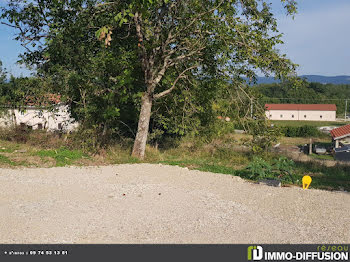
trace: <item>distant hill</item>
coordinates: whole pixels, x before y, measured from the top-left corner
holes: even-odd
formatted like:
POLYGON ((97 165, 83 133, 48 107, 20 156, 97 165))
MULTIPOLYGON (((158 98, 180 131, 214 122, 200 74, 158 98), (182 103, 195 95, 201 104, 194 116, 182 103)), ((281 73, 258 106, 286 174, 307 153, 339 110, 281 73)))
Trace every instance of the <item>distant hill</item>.
MULTIPOLYGON (((344 76, 346 75, 340 76, 330 76, 312 75, 303 75, 299 77, 306 78, 308 82, 316 82, 324 84, 350 84, 350 76, 344 76)), ((280 81, 276 80, 272 77, 258 77, 257 79, 257 83, 259 84, 270 83, 275 83, 280 81)))

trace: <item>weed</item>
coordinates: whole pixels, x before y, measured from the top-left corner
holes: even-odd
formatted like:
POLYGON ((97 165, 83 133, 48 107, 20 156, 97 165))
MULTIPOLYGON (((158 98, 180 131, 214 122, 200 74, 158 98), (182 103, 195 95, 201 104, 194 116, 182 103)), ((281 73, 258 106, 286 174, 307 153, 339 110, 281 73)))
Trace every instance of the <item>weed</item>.
POLYGON ((13 161, 11 161, 8 157, 1 155, 0 156, 0 163, 2 164, 6 164, 12 166, 17 166, 17 163, 13 161))
POLYGON ((19 149, 19 145, 17 144, 13 144, 15 145, 9 144, 8 143, 2 146, 0 146, 0 153, 11 153, 15 152, 15 150, 19 149))

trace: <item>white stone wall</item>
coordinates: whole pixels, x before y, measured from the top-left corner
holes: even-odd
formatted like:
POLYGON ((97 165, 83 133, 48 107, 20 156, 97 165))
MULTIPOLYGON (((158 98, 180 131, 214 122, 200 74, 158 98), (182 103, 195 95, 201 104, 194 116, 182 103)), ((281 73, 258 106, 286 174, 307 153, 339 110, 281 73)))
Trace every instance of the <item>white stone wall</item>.
POLYGON ((28 107, 28 108, 22 110, 14 109, 5 109, 1 110, 0 115, 0 126, 5 127, 15 125, 13 124, 19 125, 22 123, 35 129, 40 129, 40 124, 42 128, 51 131, 60 130, 67 131, 71 131, 78 127, 78 123, 71 117, 68 110, 68 106, 64 105, 60 105, 51 111, 46 109, 32 108, 28 107))
POLYGON ((331 111, 309 110, 267 110, 269 111, 265 111, 266 115, 267 118, 273 120, 296 120, 315 121, 336 121, 336 111, 331 111))

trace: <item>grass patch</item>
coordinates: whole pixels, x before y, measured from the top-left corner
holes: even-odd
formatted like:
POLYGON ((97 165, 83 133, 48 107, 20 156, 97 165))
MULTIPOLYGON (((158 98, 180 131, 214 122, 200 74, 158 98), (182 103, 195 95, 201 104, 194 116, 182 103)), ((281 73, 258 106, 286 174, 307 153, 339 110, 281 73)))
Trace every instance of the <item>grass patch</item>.
POLYGON ((350 166, 341 165, 337 165, 333 167, 327 167, 314 162, 296 162, 296 169, 300 174, 299 178, 301 179, 303 174, 310 174, 313 179, 311 186, 315 188, 326 189, 344 189, 350 192, 350 166))
POLYGON ((111 147, 107 150, 106 157, 109 163, 114 164, 138 163, 143 162, 138 159, 134 157, 131 156, 131 147, 122 147, 118 145, 118 146, 111 147))
POLYGON ((232 169, 237 169, 237 168, 247 164, 249 161, 249 156, 244 153, 240 153, 228 148, 213 148, 209 149, 205 148, 199 148, 196 150, 187 151, 181 150, 171 150, 161 153, 161 162, 176 163, 176 164, 180 163, 182 167, 183 166, 192 167, 197 167, 212 168, 216 166, 220 168, 224 167, 232 169))
POLYGON ((35 152, 34 155, 36 155, 44 159, 48 157, 53 158, 56 162, 56 166, 64 166, 73 164, 74 162, 83 158, 87 158, 88 156, 81 151, 79 150, 69 150, 64 148, 60 148, 56 150, 40 150, 35 152))
MULTIPOLYGON (((231 175, 235 175, 251 181, 250 175, 246 167, 252 161, 254 154, 247 152, 247 148, 241 147, 245 140, 251 139, 251 136, 243 134, 229 134, 216 138, 210 143, 199 142, 194 139, 184 139, 175 146, 164 148, 160 150, 150 146, 146 147, 146 158, 142 161, 131 156, 132 143, 126 143, 113 146, 103 151, 99 151, 99 155, 89 156, 80 150, 70 150, 64 147, 52 148, 35 147, 27 144, 25 148, 28 152, 17 153, 14 151, 24 147, 14 142, 4 141, 0 141, 0 149, 4 153, 0 155, 0 165, 9 166, 18 166, 23 165, 28 166, 29 164, 22 160, 36 156, 36 160, 30 160, 35 163, 29 165, 38 167, 45 166, 87 165, 138 163, 160 163, 170 165, 176 165, 202 171, 231 175)), ((333 167, 327 167, 318 163, 310 161, 311 162, 295 162, 295 167, 292 174, 295 185, 301 186, 301 180, 304 175, 308 174, 312 176, 313 180, 311 187, 316 188, 332 190, 337 189, 344 189, 350 192, 350 167, 340 165, 333 167)), ((293 145, 308 143, 309 138, 282 138, 281 143, 284 145, 288 144, 293 145)), ((282 156, 271 153, 266 153, 263 158, 270 163, 282 156)), ((312 140, 314 144, 318 144, 322 143, 323 146, 329 146, 329 139, 320 138, 312 140)), ((333 160, 332 156, 328 155, 318 155, 314 154, 310 156, 318 159, 333 160)))
MULTIPOLYGON (((280 140, 280 142, 284 145, 295 145, 299 146, 302 145, 307 144, 310 142, 310 138, 296 137, 282 137, 280 140)), ((313 144, 319 144, 317 145, 326 144, 331 144, 329 141, 332 139, 329 137, 324 137, 322 138, 312 138, 313 144)))
POLYGON ((160 163, 169 165, 173 165, 183 167, 188 167, 189 169, 193 169, 202 171, 206 172, 219 173, 233 175, 237 175, 237 170, 234 169, 226 166, 217 165, 207 164, 202 161, 195 160, 191 161, 172 161, 168 160, 166 161, 160 161, 160 163))
POLYGON ((13 153, 14 151, 19 149, 20 147, 19 145, 15 143, 5 142, 1 142, 0 147, 0 153, 13 153))
POLYGON ((2 164, 6 164, 12 166, 17 166, 18 164, 16 162, 12 161, 7 157, 2 155, 0 155, 0 163, 2 164))
POLYGON ((334 160, 334 157, 331 155, 324 155, 313 154, 309 155, 309 156, 314 159, 325 160, 334 160))
POLYGON ((0 148, 0 153, 12 153, 16 150, 11 148, 6 148, 2 147, 4 148, 0 148))
POLYGON ((28 166, 28 163, 25 161, 12 161, 9 157, 2 155, 0 155, 0 165, 11 166, 11 167, 22 166, 28 166))

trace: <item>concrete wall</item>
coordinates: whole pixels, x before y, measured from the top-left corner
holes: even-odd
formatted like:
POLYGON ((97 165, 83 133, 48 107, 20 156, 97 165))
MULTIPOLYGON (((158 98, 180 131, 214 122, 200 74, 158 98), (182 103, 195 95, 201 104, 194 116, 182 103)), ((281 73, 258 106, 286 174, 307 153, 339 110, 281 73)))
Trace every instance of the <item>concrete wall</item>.
POLYGON ((31 108, 27 108, 23 110, 13 109, 3 109, 0 113, 0 127, 7 127, 15 125, 19 125, 23 124, 32 128, 33 129, 45 129, 49 131, 61 130, 66 131, 71 131, 78 127, 78 123, 71 117, 68 110, 68 106, 64 105, 57 106, 53 111, 45 109, 31 108))
POLYGON ((308 110, 268 110, 270 111, 265 111, 266 115, 267 118, 273 120, 296 120, 315 121, 336 121, 336 111, 330 111, 308 110))

